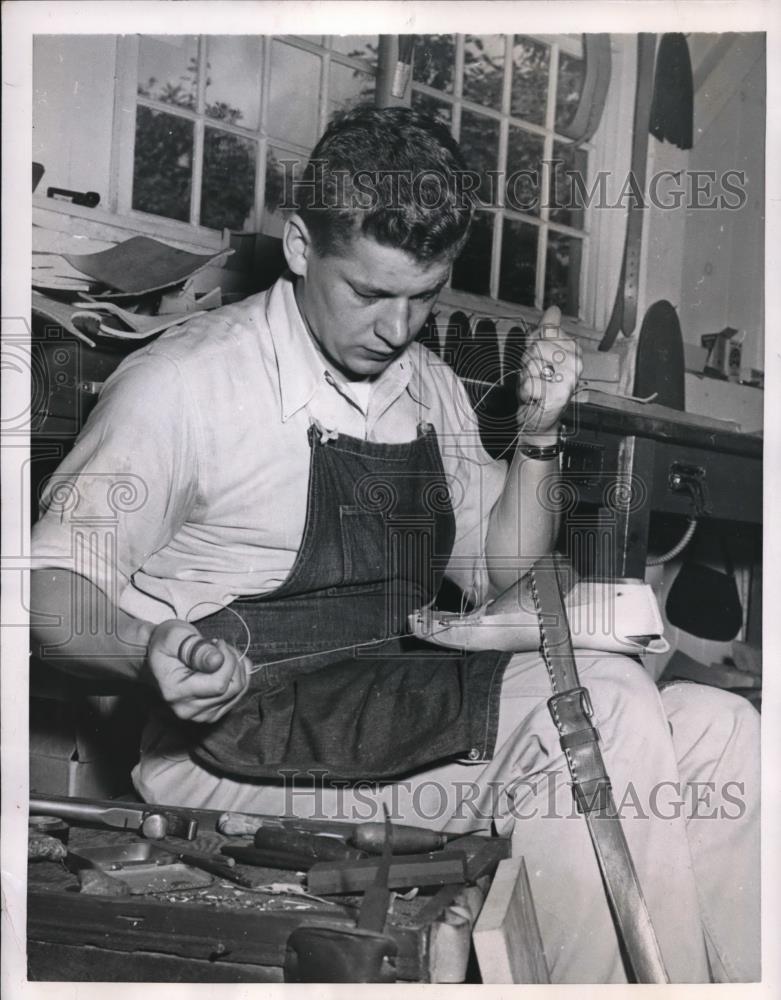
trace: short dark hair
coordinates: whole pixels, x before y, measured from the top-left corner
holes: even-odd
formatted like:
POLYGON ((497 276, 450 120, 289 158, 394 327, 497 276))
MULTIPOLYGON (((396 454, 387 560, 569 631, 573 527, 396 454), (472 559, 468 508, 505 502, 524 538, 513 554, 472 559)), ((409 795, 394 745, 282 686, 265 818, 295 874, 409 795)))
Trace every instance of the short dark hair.
POLYGON ((408 108, 359 106, 335 118, 316 145, 305 169, 295 188, 295 207, 306 224, 316 250, 323 255, 340 251, 359 233, 406 252, 421 262, 460 252, 468 232, 474 208, 469 171, 461 151, 444 123, 408 108))

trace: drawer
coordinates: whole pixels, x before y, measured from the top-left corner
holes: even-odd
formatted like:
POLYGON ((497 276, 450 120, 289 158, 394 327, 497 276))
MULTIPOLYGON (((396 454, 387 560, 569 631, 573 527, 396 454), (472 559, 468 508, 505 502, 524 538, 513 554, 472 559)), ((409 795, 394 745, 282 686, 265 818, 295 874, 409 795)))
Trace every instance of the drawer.
POLYGON ((675 472, 691 473, 703 483, 711 509, 708 515, 720 519, 761 524, 763 508, 763 466, 760 458, 737 455, 660 443, 655 449, 653 487, 650 493, 652 510, 686 515, 692 512, 692 504, 687 493, 676 491, 670 484, 671 475, 675 472))

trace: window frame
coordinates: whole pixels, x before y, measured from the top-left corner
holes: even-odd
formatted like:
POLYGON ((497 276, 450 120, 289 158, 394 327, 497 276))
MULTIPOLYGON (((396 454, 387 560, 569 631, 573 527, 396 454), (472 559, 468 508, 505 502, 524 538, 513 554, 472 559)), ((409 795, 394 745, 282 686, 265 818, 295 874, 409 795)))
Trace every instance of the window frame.
POLYGON ((262 61, 261 91, 258 129, 249 129, 210 118, 204 111, 208 35, 201 34, 197 36, 198 82, 196 111, 138 95, 137 90, 139 35, 117 37, 117 81, 114 111, 114 136, 109 200, 113 211, 147 226, 159 221, 167 228, 172 227, 184 238, 203 240, 206 245, 214 245, 216 235, 222 243, 221 231, 203 226, 194 220, 199 218, 203 168, 204 133, 207 127, 227 132, 255 144, 255 194, 250 232, 263 232, 266 211, 264 200, 268 147, 299 157, 307 157, 312 149, 287 139, 273 137, 267 128, 271 67, 272 45, 277 41, 317 56, 321 60, 318 88, 317 134, 321 134, 328 121, 330 67, 334 64, 373 75, 376 83, 377 69, 365 60, 340 53, 329 47, 333 35, 324 35, 322 45, 303 37, 288 35, 257 35, 262 61), (193 122, 193 157, 189 220, 182 221, 134 208, 132 204, 136 119, 136 109, 141 106, 193 122))
MULTIPOLYGON (((590 333, 598 340, 608 321, 622 257, 626 211, 610 209, 596 211, 590 203, 584 209, 584 230, 574 230, 559 223, 547 223, 552 231, 574 232, 582 237, 583 243, 579 281, 579 316, 563 315, 563 326, 573 332, 590 333)), ((632 121, 636 70, 635 60, 636 35, 611 35, 612 68, 610 85, 600 125, 592 139, 581 146, 588 151, 586 187, 590 190, 598 173, 604 170, 615 180, 629 169, 632 133, 624 124, 632 121)), ((540 256, 541 237, 538 233, 537 271, 534 306, 459 290, 447 284, 438 301, 446 309, 458 308, 494 319, 520 318, 536 324, 544 308, 537 295, 540 285, 540 256)), ((529 34, 535 40, 558 44, 560 50, 576 56, 581 54, 569 35, 529 34)), ((495 252, 498 237, 495 226, 492 251, 492 288, 495 273, 500 263, 495 252)), ((509 216, 541 227, 539 219, 510 211, 509 216)), ((424 86, 420 89, 442 101, 442 92, 424 86)), ((546 127, 523 123, 528 131, 541 134, 546 127)), ((550 139, 551 150, 553 141, 572 142, 555 132, 550 139)), ((484 108, 468 101, 463 103, 468 110, 484 108)), ((554 104, 549 91, 547 111, 554 104)), ((505 68, 505 89, 509 71, 505 68)), ((513 115, 503 129, 506 133, 513 115)), ((507 47, 504 61, 507 68, 507 47)), ((446 97, 454 97, 455 90, 446 97)))
MULTIPOLYGON (((465 46, 468 36, 460 32, 455 35, 455 54, 452 92, 445 92, 413 80, 410 90, 410 102, 415 91, 451 107, 451 130, 456 140, 460 141, 462 111, 472 112, 496 121, 499 125, 497 157, 499 164, 507 166, 510 127, 543 139, 542 161, 551 162, 556 141, 571 146, 573 141, 555 130, 556 100, 556 87, 547 87, 545 115, 543 124, 530 122, 511 113, 513 70, 513 49, 516 33, 504 34, 503 73, 501 107, 497 108, 479 104, 463 96, 465 77, 465 46)), ((518 308, 521 304, 502 300, 499 294, 503 232, 505 220, 518 222, 533 226, 537 231, 537 245, 534 304, 528 307, 540 312, 544 305, 548 233, 557 233, 581 240, 581 254, 578 296, 579 314, 582 310, 585 271, 588 265, 589 241, 588 211, 584 212, 583 230, 550 220, 550 172, 543 169, 541 179, 539 216, 506 208, 504 184, 497 185, 495 203, 490 206, 481 206, 479 210, 493 217, 491 264, 488 300, 518 308)), ((528 34, 524 36, 547 45, 549 49, 548 79, 557 81, 560 52, 583 58, 576 39, 564 35, 528 34)), ((577 148, 587 153, 589 166, 594 152, 594 142, 577 143, 577 148)))
MULTIPOLYGON (((117 37, 117 61, 110 185, 108 203, 112 214, 123 218, 125 227, 205 249, 219 248, 224 245, 223 232, 131 208, 134 152, 138 46, 138 36, 117 37)), ((585 209, 580 279, 580 317, 564 317, 564 327, 584 333, 605 329, 620 268, 625 224, 625 211, 595 211, 591 205, 585 209)), ((599 170, 606 170, 616 176, 630 164, 631 131, 624 124, 632 120, 635 78, 635 35, 611 35, 612 79, 599 129, 588 145, 588 188, 599 170)), ((461 291, 448 285, 441 292, 438 307, 459 308, 493 318, 516 316, 534 323, 540 317, 540 308, 461 291)), ((369 64, 320 47, 303 36, 259 36, 265 45, 262 102, 267 102, 270 68, 270 44, 277 37, 296 47, 322 56, 318 117, 321 131, 327 122, 327 99, 322 84, 332 60, 363 70, 372 70, 369 64)), ((259 149, 256 200, 262 208, 256 231, 264 231, 263 189, 265 185, 266 156, 269 143, 298 155, 308 155, 309 150, 288 142, 276 140, 263 133, 259 149)), ((560 51, 579 54, 568 36, 534 35, 530 37, 547 42, 556 41, 560 51)), ((265 107, 261 103, 261 126, 265 121, 265 107)), ((427 88, 439 100, 442 92, 427 88)), ((160 110, 170 110, 171 106, 162 104, 160 110)), ((410 86, 406 99, 412 99, 410 86)))

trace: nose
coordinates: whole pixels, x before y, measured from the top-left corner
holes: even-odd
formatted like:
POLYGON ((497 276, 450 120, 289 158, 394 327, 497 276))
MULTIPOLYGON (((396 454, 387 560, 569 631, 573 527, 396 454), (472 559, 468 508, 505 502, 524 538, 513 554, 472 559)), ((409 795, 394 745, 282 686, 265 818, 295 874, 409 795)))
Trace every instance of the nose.
POLYGON ((394 299, 388 301, 387 306, 375 323, 375 333, 385 344, 394 349, 404 346, 409 341, 410 325, 410 304, 408 299, 394 299))

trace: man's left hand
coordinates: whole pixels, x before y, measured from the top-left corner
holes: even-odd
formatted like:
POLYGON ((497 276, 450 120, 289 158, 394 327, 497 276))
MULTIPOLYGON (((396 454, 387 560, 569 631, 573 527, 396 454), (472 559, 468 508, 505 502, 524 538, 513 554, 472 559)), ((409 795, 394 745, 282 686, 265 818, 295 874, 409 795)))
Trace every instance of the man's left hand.
POLYGON ((518 412, 519 440, 541 445, 556 443, 561 416, 576 389, 582 368, 579 346, 573 339, 564 335, 561 329, 561 313, 558 307, 552 306, 545 311, 537 329, 537 336, 530 342, 524 355, 518 391, 520 407, 518 412))

